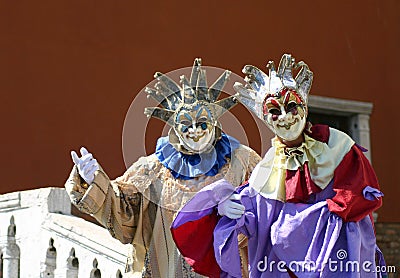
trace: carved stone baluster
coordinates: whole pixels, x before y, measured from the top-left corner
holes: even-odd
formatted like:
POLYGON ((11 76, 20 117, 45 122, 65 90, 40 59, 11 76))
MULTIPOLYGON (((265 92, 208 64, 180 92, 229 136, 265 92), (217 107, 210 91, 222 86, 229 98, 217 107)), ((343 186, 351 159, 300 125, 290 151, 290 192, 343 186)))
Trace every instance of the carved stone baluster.
POLYGON ((0 278, 1 278, 5 277, 3 275, 3 255, 1 252, 0 257, 0 278))
POLYGON ((90 278, 101 278, 101 273, 99 269, 97 268, 98 264, 98 262, 96 258, 93 261, 93 268, 90 274, 90 278))
POLYGON ((70 252, 69 256, 67 260, 66 278, 78 278, 79 264, 78 258, 75 255, 75 250, 73 247, 70 252))
POLYGON ((123 276, 120 270, 118 270, 116 274, 116 278, 123 278, 123 276))
POLYGON ((54 246, 54 242, 53 238, 50 238, 49 242, 49 246, 46 253, 46 258, 44 264, 42 265, 41 278, 54 278, 54 272, 56 268, 56 262, 57 252, 55 247, 54 246))
POLYGON ((2 268, 4 278, 10 278, 19 277, 19 267, 20 253, 20 249, 16 242, 16 226, 14 222, 14 217, 12 216, 10 220, 10 224, 8 228, 7 237, 7 241, 6 245, 3 250, 3 270, 2 268))

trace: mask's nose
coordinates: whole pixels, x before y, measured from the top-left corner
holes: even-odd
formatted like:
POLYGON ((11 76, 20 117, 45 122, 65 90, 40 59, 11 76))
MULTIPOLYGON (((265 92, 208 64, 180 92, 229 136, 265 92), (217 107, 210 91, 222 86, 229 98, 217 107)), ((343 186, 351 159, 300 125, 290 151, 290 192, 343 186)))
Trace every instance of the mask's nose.
POLYGON ((284 121, 287 116, 287 114, 284 108, 281 108, 281 113, 278 117, 279 122, 280 121, 284 121))
POLYGON ((196 125, 195 124, 191 124, 193 125, 189 126, 188 131, 190 133, 194 133, 196 130, 196 125))
POLYGON ((281 111, 281 115, 279 115, 279 121, 288 121, 292 120, 293 116, 294 115, 290 112, 287 112, 282 106, 281 111))

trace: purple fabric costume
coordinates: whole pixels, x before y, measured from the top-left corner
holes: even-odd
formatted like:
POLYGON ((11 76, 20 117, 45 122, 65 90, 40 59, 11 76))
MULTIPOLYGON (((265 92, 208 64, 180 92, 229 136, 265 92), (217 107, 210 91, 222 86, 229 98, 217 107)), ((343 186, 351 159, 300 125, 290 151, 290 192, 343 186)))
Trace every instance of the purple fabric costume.
POLYGON ((199 192, 183 209, 177 216, 171 228, 176 244, 188 261, 192 260, 192 253, 196 253, 196 246, 202 243, 202 234, 191 232, 190 239, 193 249, 186 242, 185 228, 192 231, 201 230, 196 228, 197 223, 209 215, 215 214, 215 207, 234 192, 241 194, 241 202, 245 207, 245 213, 237 221, 224 216, 219 219, 215 227, 210 227, 213 231, 213 246, 215 258, 221 273, 214 273, 209 277, 242 277, 240 258, 238 250, 238 234, 242 233, 248 237, 249 277, 385 277, 386 273, 376 273, 377 265, 384 265, 383 256, 376 244, 374 229, 370 213, 381 205, 382 194, 375 183, 376 179, 372 169, 355 144, 335 170, 335 178, 322 190, 308 194, 306 202, 290 201, 283 202, 279 200, 266 198, 247 183, 236 191, 228 182, 222 180, 210 185, 199 192), (343 176, 348 171, 345 178, 339 178, 339 174, 343 176))
MULTIPOLYGON (((335 194, 331 185, 323 191, 315 195, 314 202, 309 204, 293 203, 283 203, 279 201, 264 198, 247 185, 240 189, 241 203, 247 208, 244 214, 239 220, 234 220, 224 217, 220 219, 214 231, 214 247, 216 259, 222 271, 221 277, 241 277, 241 270, 237 236, 240 232, 248 236, 248 241, 250 277, 289 277, 288 268, 298 277, 331 277, 336 274, 340 277, 377 277, 375 259, 375 251, 380 252, 375 242, 375 235, 369 215, 357 222, 345 222, 337 215, 329 211, 326 200, 335 194)), ((174 221, 173 228, 178 227, 183 223, 197 220, 212 212, 211 201, 216 205, 225 197, 229 196, 235 190, 228 182, 220 181, 201 191, 178 216, 174 221), (205 199, 209 208, 204 210, 205 199)), ((380 195, 370 188, 365 194, 380 195)))

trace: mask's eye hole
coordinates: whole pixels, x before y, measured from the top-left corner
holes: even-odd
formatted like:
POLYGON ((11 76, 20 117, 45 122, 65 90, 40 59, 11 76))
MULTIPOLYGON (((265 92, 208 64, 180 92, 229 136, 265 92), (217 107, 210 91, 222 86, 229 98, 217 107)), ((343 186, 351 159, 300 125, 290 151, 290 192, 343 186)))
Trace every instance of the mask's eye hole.
POLYGON ((281 111, 277 109, 273 108, 274 109, 270 109, 268 112, 273 115, 280 115, 281 113, 281 111))
POLYGON ((287 112, 292 112, 297 109, 298 104, 294 102, 290 102, 286 107, 287 112))
POLYGON ((201 128, 202 130, 206 130, 207 128, 207 123, 206 122, 203 122, 198 124, 201 128))
POLYGON ((185 133, 188 132, 189 127, 191 124, 191 122, 189 121, 184 120, 180 122, 181 128, 181 132, 185 133))
POLYGON ((186 133, 188 130, 188 126, 182 126, 181 128, 181 132, 186 133))

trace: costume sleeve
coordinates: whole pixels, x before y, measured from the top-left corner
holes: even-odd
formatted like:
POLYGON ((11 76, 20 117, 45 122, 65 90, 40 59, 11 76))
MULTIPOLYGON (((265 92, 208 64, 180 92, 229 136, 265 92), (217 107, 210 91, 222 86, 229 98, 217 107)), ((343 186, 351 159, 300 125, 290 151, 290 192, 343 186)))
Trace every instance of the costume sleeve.
MULTIPOLYGON (((249 198, 246 193, 241 196, 241 202, 245 207, 245 212, 240 219, 231 219, 225 216, 221 218, 214 230, 213 237, 214 235, 214 250, 216 261, 221 269, 221 273, 224 273, 226 277, 233 277, 238 278, 242 277, 242 268, 239 239, 239 235, 243 235, 249 238, 255 234, 255 230, 257 226, 257 220, 256 213, 249 198)), ((247 191, 244 188, 242 192, 247 191)))
POLYGON ((220 180, 205 187, 201 190, 179 211, 172 224, 171 231, 173 238, 177 247, 186 260, 193 268, 197 273, 211 277, 220 277, 221 271, 215 259, 213 244, 213 233, 216 225, 220 218, 216 212, 216 208, 219 202, 224 199, 229 197, 233 193, 235 189, 230 183, 225 180, 220 180))
MULTIPOLYGON (((235 191, 235 187, 225 180, 220 180, 205 187, 194 196, 178 213, 171 227, 171 233, 178 248, 187 261, 197 273, 211 277, 220 277, 221 271, 215 259, 214 249, 213 245, 214 237, 213 233, 216 226, 221 217, 217 215, 216 209, 218 204, 223 200, 231 195, 235 191)), ((230 170, 225 178, 236 185, 240 185, 246 181, 254 168, 261 159, 258 154, 248 147, 242 145, 234 151, 231 159, 230 170)), ((240 247, 246 250, 247 241, 242 237, 240 237, 240 247)), ((240 260, 239 262, 239 272, 240 270, 240 260)))
POLYGON ((337 214, 346 222, 359 221, 377 209, 382 205, 382 198, 383 194, 380 192, 377 178, 371 165, 358 146, 354 145, 349 152, 345 156, 335 171, 334 178, 333 188, 336 194, 332 199, 327 199, 328 207, 330 211, 337 214))
POLYGON ((261 160, 261 158, 255 151, 250 148, 246 146, 242 145, 242 147, 241 148, 237 150, 237 156, 241 163, 243 171, 242 176, 242 181, 237 184, 242 184, 248 180, 249 179, 251 174, 256 166, 261 160))
POLYGON ((115 180, 111 181, 102 168, 96 171, 93 183, 85 190, 82 186, 82 180, 75 165, 65 186, 73 204, 79 209, 84 212, 90 214, 106 228, 108 229, 111 235, 119 240, 123 243, 131 243, 135 235, 141 216, 146 208, 145 206, 148 202, 143 198, 143 194, 148 188, 152 182, 154 174, 154 169, 149 169, 148 159, 145 157, 139 160, 135 163, 120 177, 115 180))
POLYGON ((230 165, 230 171, 226 174, 225 179, 230 181, 234 186, 238 186, 242 184, 248 180, 253 170, 261 159, 261 158, 255 151, 248 147, 244 145, 240 145, 237 149, 236 148, 232 154, 230 165))
MULTIPOLYGON (((245 188, 247 184, 241 187, 236 190, 230 183, 225 180, 220 180, 207 186, 197 193, 182 209, 177 215, 171 226, 171 232, 177 247, 186 260, 193 268, 195 272, 210 277, 231 277, 232 273, 236 273, 236 277, 241 277, 242 272, 241 267, 241 259, 239 253, 239 242, 238 238, 239 232, 249 237, 251 232, 247 231, 245 225, 254 214, 246 210, 246 216, 242 216, 239 221, 223 217, 218 216, 216 212, 217 205, 223 200, 231 196, 234 191, 238 193, 245 188), (223 261, 220 254, 224 254, 227 250, 232 252, 232 256, 226 257, 223 261), (229 264, 230 271, 225 270, 221 271, 220 265, 225 269, 227 261, 229 264)), ((241 203, 246 206, 248 197, 246 200, 242 199, 241 203)))

